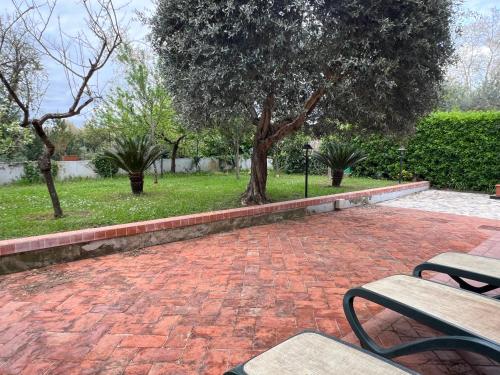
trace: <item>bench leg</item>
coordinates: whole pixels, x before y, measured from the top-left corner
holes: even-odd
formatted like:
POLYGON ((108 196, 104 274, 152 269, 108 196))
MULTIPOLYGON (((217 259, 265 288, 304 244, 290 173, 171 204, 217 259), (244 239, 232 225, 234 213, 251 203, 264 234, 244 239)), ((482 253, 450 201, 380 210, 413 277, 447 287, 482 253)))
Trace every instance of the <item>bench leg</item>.
MULTIPOLYGON (((500 346, 481 339, 464 335, 454 335, 415 340, 415 341, 386 348, 379 346, 368 334, 363 328, 356 315, 354 308, 354 299, 358 297, 366 299, 416 320, 424 323, 428 323, 425 318, 421 319, 420 313, 408 307, 391 300, 390 301, 362 288, 356 288, 348 291, 344 297, 343 304, 345 314, 352 329, 360 341, 362 347, 382 356, 390 358, 419 353, 422 352, 436 350, 465 350, 475 352, 490 358, 500 363, 500 346)), ((439 324, 427 324, 434 328, 439 329, 439 324)))
POLYGON ((454 281, 458 283, 461 289, 463 289, 477 293, 481 294, 497 289, 498 287, 494 285, 490 285, 488 284, 478 287, 472 285, 467 282, 461 278, 457 276, 453 275, 449 275, 454 281))
MULTIPOLYGON (((427 270, 446 274, 456 282, 457 282, 460 288, 466 290, 480 294, 486 293, 499 288, 499 285, 489 284, 485 281, 483 285, 478 287, 472 285, 466 281, 460 276, 454 274, 452 269, 448 267, 441 266, 428 263, 422 263, 416 267, 413 271, 413 276, 417 277, 422 278, 422 272, 427 270)), ((499 299, 500 295, 492 297, 498 299, 499 299)))

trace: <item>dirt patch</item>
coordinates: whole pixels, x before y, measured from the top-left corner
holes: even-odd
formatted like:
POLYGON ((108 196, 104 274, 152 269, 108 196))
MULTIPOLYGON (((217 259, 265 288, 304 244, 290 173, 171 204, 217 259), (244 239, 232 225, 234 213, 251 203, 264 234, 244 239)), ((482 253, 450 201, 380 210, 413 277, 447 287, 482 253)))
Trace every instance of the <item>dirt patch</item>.
POLYGON ((451 221, 449 220, 438 218, 422 218, 421 221, 425 221, 439 223, 448 223, 451 221))
POLYGON ((65 270, 56 270, 49 268, 41 269, 30 271, 28 275, 25 275, 25 280, 34 279, 33 282, 29 282, 23 285, 19 286, 18 291, 21 293, 30 295, 48 291, 55 287, 73 282, 77 280, 81 281, 86 276, 81 272, 65 270))
MULTIPOLYGON (((31 220, 35 221, 40 220, 49 220, 54 219, 53 212, 49 212, 45 213, 40 213, 25 215, 26 220, 31 220)), ((63 218, 66 217, 70 216, 77 217, 88 217, 92 215, 91 211, 69 211, 65 210, 63 218)))
POLYGON ((500 227, 498 226, 481 225, 480 227, 479 225, 479 229, 482 229, 496 231, 500 231, 500 227))
POLYGON ((122 255, 125 257, 137 257, 141 255, 150 254, 157 254, 157 251, 151 248, 144 248, 140 249, 136 249, 124 252, 123 253, 122 255))

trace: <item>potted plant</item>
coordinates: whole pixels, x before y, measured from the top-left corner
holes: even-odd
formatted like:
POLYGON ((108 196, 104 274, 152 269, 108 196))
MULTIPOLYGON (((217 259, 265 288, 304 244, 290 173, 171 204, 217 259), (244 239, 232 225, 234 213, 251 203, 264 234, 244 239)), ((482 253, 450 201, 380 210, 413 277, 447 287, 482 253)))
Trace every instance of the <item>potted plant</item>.
POLYGON ((332 186, 337 187, 341 185, 345 170, 366 159, 366 156, 358 149, 353 145, 347 143, 329 142, 324 147, 323 151, 314 153, 313 156, 317 161, 327 166, 331 171, 331 176, 332 186))
POLYGON ((161 156, 163 151, 159 145, 155 145, 147 135, 140 137, 125 137, 116 140, 115 146, 113 150, 104 151, 103 156, 111 161, 118 167, 128 172, 131 188, 133 194, 140 194, 143 192, 144 176, 144 172, 161 156))

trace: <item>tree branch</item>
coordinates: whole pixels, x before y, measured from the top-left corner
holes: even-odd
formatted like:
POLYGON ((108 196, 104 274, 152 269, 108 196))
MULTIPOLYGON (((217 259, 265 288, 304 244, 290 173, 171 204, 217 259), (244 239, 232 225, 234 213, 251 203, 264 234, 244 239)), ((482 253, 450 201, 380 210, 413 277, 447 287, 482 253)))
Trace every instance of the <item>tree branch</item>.
MULTIPOLYGON (((322 86, 311 94, 305 104, 302 112, 294 118, 288 118, 279 124, 272 126, 271 131, 272 134, 265 141, 270 145, 280 140, 289 134, 299 129, 314 110, 319 102, 326 92, 326 88, 322 86)), ((339 82, 341 76, 335 74, 329 66, 325 65, 322 68, 324 77, 329 81, 339 82)))
POLYGON ((0 36, 0 51, 2 48, 6 37, 9 32, 17 22, 18 21, 26 14, 33 10, 33 6, 28 7, 28 8, 21 12, 19 12, 9 24, 9 25, 2 30, 2 34, 0 36))
POLYGON ((274 102, 275 98, 273 93, 269 93, 263 103, 263 107, 259 122, 257 126, 259 130, 257 130, 259 138, 263 139, 267 138, 271 125, 272 116, 272 112, 274 107, 274 102))
POLYGON ((303 110, 296 118, 291 121, 283 123, 277 126, 273 126, 273 130, 271 135, 264 140, 269 146, 285 137, 287 135, 299 129, 304 123, 315 108, 327 90, 323 86, 317 90, 313 92, 306 102, 303 110))
POLYGON ((48 113, 44 115, 39 119, 32 120, 33 123, 36 122, 42 125, 48 120, 55 119, 62 119, 72 117, 81 113, 81 111, 91 103, 94 101, 94 98, 88 98, 85 102, 80 105, 75 109, 71 109, 66 112, 62 113, 56 112, 58 113, 48 113))
MULTIPOLYGON (((72 94, 71 78, 75 84, 77 79, 81 79, 80 83, 69 109, 65 112, 49 112, 38 118, 30 119, 29 102, 24 103, 14 84, 15 77, 8 77, 0 71, 0 80, 7 90, 9 94, 23 113, 23 119, 22 126, 26 127, 31 123, 41 127, 47 120, 68 118, 80 114, 82 110, 95 100, 97 96, 92 93, 90 82, 95 73, 105 65, 122 40, 116 17, 114 6, 111 1, 97 1, 100 7, 98 11, 94 12, 85 1, 83 2, 89 19, 88 24, 91 33, 97 38, 98 46, 93 47, 86 35, 76 37, 80 51, 83 57, 82 49, 86 48, 93 52, 88 67, 85 63, 78 64, 82 72, 75 71, 73 61, 67 54, 67 47, 63 39, 63 33, 59 23, 60 47, 50 45, 44 38, 44 34, 54 11, 56 1, 47 2, 49 9, 47 18, 43 16, 40 10, 40 6, 35 3, 26 10, 22 10, 20 4, 12 0, 17 12, 15 22, 19 21, 24 28, 25 32, 32 36, 34 40, 46 55, 51 58, 64 68, 72 94), (29 12, 36 12, 36 18, 30 17, 29 12), (107 27, 111 28, 109 32, 105 31, 107 27), (58 53, 59 57, 54 54, 54 50, 58 53), (89 97, 84 100, 85 95, 89 97)), ((2 40, 6 37, 2 34, 2 40)), ((13 27, 12 23, 9 28, 13 27)))
POLYGON ((162 138, 169 144, 174 145, 179 143, 188 135, 184 134, 182 135, 174 141, 172 141, 168 138, 165 136, 162 138))
POLYGON ((254 105, 250 105, 247 103, 243 103, 244 107, 246 107, 250 114, 250 116, 252 124, 258 126, 259 122, 259 117, 257 112, 255 109, 254 105))
POLYGON ((1 71, 0 72, 0 80, 7 90, 9 94, 23 112, 23 120, 21 126, 26 128, 29 124, 29 110, 27 106, 22 102, 15 91, 12 87, 9 82, 1 71))

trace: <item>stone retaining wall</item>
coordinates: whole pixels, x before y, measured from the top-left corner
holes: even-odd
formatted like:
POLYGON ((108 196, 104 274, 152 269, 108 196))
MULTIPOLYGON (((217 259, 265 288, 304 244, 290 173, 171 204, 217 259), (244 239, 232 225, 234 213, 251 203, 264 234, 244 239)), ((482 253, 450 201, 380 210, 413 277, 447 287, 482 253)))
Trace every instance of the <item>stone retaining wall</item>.
POLYGON ((337 208, 344 208, 362 204, 378 202, 428 189, 429 183, 425 181, 379 188, 290 201, 182 216, 125 224, 94 228, 0 241, 0 275, 43 266, 51 264, 96 256, 120 251, 124 251, 203 236, 208 234, 256 225, 270 223, 285 219, 294 219, 309 214, 331 211, 337 208))

